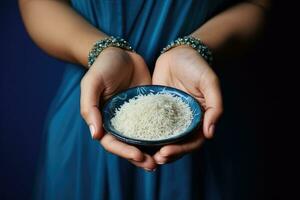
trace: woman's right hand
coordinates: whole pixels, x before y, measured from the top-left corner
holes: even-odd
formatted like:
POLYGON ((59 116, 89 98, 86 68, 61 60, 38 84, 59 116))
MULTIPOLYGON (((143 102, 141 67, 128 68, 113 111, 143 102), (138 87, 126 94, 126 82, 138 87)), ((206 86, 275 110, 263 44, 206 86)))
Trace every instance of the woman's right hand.
POLYGON ((123 158, 127 159, 136 166, 141 167, 147 170, 152 170, 156 168, 155 160, 149 155, 145 154, 135 147, 124 143, 116 139, 115 137, 108 133, 105 134, 102 125, 102 118, 99 109, 103 102, 119 91, 133 86, 151 84, 151 77, 148 69, 142 57, 135 53, 118 48, 113 47, 109 47, 102 52, 81 80, 81 98, 80 100, 81 114, 88 125, 93 139, 100 140, 101 144, 106 150, 123 158))

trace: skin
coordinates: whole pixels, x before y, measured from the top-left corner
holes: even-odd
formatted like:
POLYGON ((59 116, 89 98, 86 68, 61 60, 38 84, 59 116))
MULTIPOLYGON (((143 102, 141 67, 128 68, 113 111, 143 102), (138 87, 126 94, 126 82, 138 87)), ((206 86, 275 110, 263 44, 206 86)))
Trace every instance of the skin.
MULTIPOLYGON (((174 87, 182 90, 190 94, 196 98, 204 110, 203 128, 199 130, 195 137, 183 143, 164 146, 153 156, 157 164, 165 164, 180 158, 185 154, 196 150, 201 147, 205 139, 209 139, 213 137, 217 122, 223 112, 222 99, 218 77, 208 64, 195 50, 188 46, 179 46, 163 54, 157 59, 154 72, 152 79, 152 83, 174 87)), ((236 55, 238 51, 245 49, 258 37, 263 27, 265 20, 265 9, 269 8, 269 1, 256 1, 239 4, 221 13, 210 20, 190 35, 202 40, 213 51, 215 56, 220 57, 236 55)))
POLYGON ((151 77, 147 67, 142 57, 135 53, 130 52, 117 48, 110 47, 104 50, 99 56, 83 78, 81 82, 81 97, 80 101, 81 105, 81 114, 89 126, 91 134, 93 139, 99 140, 103 147, 108 151, 129 160, 131 162, 137 166, 149 169, 154 169, 157 165, 152 157, 142 152, 137 148, 124 143, 118 140, 110 134, 105 134, 102 125, 102 120, 99 108, 102 103, 114 94, 121 90, 139 85, 151 84, 151 77))
POLYGON ((162 147, 154 156, 155 159, 158 164, 164 164, 182 156, 182 155, 190 152, 200 147, 204 140, 204 137, 212 139, 216 122, 222 113, 222 100, 218 78, 216 75, 204 59, 192 48, 185 46, 175 47, 174 49, 163 54, 157 60, 152 80, 153 84, 165 85, 177 88, 190 94, 196 98, 204 110, 203 130, 200 130, 196 137, 182 144, 173 144, 162 147))
MULTIPOLYGON (((205 138, 212 138, 217 122, 223 111, 221 94, 218 77, 212 69, 196 51, 186 46, 180 46, 170 50, 157 58, 152 81, 147 67, 142 57, 136 53, 129 52, 121 49, 110 47, 104 50, 98 57, 95 62, 88 70, 81 82, 81 115, 89 126, 93 139, 97 139, 106 150, 128 160, 136 166, 149 170, 153 170, 160 164, 164 164, 175 160, 201 147, 205 138), (105 134, 102 125, 102 120, 99 108, 107 98, 121 90, 138 85, 151 84, 167 85, 186 91, 197 99, 205 110, 203 127, 195 137, 183 143, 168 145, 163 147, 153 156, 147 155, 135 147, 121 142, 109 134, 105 134)), ((35 43, 46 52, 56 58, 79 64, 87 68, 87 55, 93 44, 98 40, 108 36, 94 27, 74 10, 66 0, 19 0, 21 14, 28 32, 35 43)), ((215 16, 190 35, 200 39, 213 50, 215 57, 225 57, 234 55, 247 47, 261 32, 265 19, 265 10, 269 8, 269 0, 258 0, 241 3, 215 16)))

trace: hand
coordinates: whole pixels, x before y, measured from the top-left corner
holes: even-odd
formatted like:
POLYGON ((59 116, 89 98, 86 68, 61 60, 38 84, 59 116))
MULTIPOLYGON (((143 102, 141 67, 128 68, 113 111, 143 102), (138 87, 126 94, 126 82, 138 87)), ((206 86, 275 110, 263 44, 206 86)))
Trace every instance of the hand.
POLYGON ((222 100, 218 78, 214 72, 204 59, 193 48, 186 46, 178 46, 161 55, 157 60, 154 72, 152 79, 152 83, 155 84, 164 85, 174 87, 184 91, 195 97, 201 105, 204 110, 203 128, 194 137, 183 143, 167 145, 161 148, 154 156, 154 158, 157 164, 163 164, 177 159, 185 154, 198 149, 204 141, 204 138, 212 138, 214 133, 216 123, 222 112, 222 100))
POLYGON ((118 140, 109 133, 105 134, 102 125, 102 119, 99 107, 106 100, 114 94, 121 90, 138 85, 151 84, 151 79, 150 74, 146 65, 142 57, 135 53, 112 47, 109 47, 102 52, 81 80, 81 97, 80 101, 81 107, 81 113, 84 119, 89 126, 93 139, 100 140, 101 144, 106 150, 123 158, 127 159, 136 166, 144 168, 148 170, 152 170, 156 168, 156 163, 152 157, 143 153, 137 148, 124 143, 118 140))

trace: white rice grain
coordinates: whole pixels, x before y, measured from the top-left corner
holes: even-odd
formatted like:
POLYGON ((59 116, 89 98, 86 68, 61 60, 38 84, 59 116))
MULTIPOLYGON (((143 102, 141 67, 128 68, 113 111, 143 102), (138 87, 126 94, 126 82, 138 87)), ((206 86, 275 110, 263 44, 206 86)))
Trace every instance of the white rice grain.
POLYGON ((192 120, 192 111, 190 107, 183 101, 178 97, 174 96, 170 94, 150 94, 146 95, 140 95, 136 97, 131 99, 123 104, 120 108, 116 109, 115 115, 111 120, 113 127, 121 133, 130 138, 145 140, 158 140, 167 138, 172 137, 180 133, 186 129, 190 124, 192 120))

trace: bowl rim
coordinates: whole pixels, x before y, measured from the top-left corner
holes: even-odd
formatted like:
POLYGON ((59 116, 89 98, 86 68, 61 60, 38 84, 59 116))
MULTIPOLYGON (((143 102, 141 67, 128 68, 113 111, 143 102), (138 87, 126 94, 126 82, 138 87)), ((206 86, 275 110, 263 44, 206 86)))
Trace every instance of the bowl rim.
POLYGON ((102 109, 103 125, 104 130, 108 133, 112 134, 114 136, 118 139, 128 144, 138 145, 143 146, 159 146, 174 143, 185 139, 194 133, 200 127, 203 116, 203 111, 201 106, 197 100, 192 96, 186 92, 176 88, 168 86, 162 85, 141 85, 133 87, 123 90, 122 90, 116 94, 115 94, 108 99, 105 103, 102 109), (167 88, 169 92, 170 91, 175 91, 180 94, 184 96, 189 96, 193 101, 198 108, 199 112, 199 116, 197 114, 193 124, 190 124, 190 126, 182 132, 172 137, 156 140, 147 140, 132 138, 126 136, 121 133, 114 128, 112 126, 110 123, 105 123, 109 121, 109 119, 104 120, 107 115, 105 111, 108 110, 108 106, 111 102, 111 100, 118 96, 133 90, 135 90, 140 87, 144 87, 151 88, 151 87, 158 88, 167 88))

